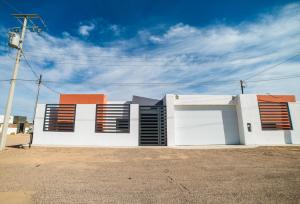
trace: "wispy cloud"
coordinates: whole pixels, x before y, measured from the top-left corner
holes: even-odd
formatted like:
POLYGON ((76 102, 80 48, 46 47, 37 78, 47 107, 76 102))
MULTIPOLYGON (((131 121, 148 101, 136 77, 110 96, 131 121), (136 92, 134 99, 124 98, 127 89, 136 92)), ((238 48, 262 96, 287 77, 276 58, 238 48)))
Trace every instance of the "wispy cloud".
MULTIPOLYGON (((239 80, 248 78, 258 72, 283 61, 288 58, 300 52, 300 4, 290 4, 282 8, 259 16, 256 21, 244 22, 238 25, 230 26, 224 24, 212 25, 203 28, 195 27, 181 23, 176 24, 165 29, 163 33, 159 35, 152 33, 150 28, 141 30, 136 37, 126 40, 117 40, 105 46, 90 43, 66 33, 61 37, 52 36, 48 34, 38 35, 34 33, 27 33, 25 45, 25 53, 37 72, 43 73, 44 80, 53 81, 58 83, 48 83, 52 88, 64 93, 84 92, 99 92, 107 94, 110 100, 130 100, 132 94, 160 98, 167 93, 190 94, 239 94, 239 80), (120 85, 114 83, 171 83, 151 86, 140 84, 132 86, 128 84, 120 85)), ((247 93, 292 93, 300 97, 299 79, 295 78, 281 81, 248 82, 247 93)), ((15 107, 15 113, 22 112, 30 114, 36 88, 36 84, 18 82, 15 107)), ((297 57, 256 77, 251 80, 261 80, 288 75, 300 74, 299 66, 300 61, 297 57)), ((9 78, 13 60, 3 53, 0 57, 0 73, 3 78, 9 78)), ((42 89, 41 103, 56 103, 58 99, 57 95, 46 89, 42 89)), ((26 64, 22 62, 21 67, 20 78, 33 78, 32 74, 26 68, 26 64)), ((117 34, 121 28, 109 24, 107 29, 111 29, 117 34)), ((87 35, 91 30, 83 29, 82 35, 87 35)), ((7 82, 3 89, 6 96, 8 86, 7 82)), ((0 103, 3 107, 5 97, 1 97, 0 103)))
POLYGON ((115 35, 117 36, 121 34, 122 29, 120 28, 121 27, 115 24, 111 25, 110 25, 109 29, 110 27, 110 29, 114 34, 115 35))
POLYGON ((95 29, 95 25, 92 23, 87 24, 89 25, 81 25, 78 30, 78 33, 83 36, 89 36, 91 31, 93 31, 95 29))

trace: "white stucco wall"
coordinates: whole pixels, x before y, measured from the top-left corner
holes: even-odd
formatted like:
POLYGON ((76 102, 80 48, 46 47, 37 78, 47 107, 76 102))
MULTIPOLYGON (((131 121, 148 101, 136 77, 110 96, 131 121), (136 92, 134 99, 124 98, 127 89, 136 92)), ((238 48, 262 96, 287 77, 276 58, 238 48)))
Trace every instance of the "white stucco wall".
POLYGON ((255 94, 244 94, 239 96, 237 102, 237 111, 238 115, 239 125, 240 140, 242 144, 246 144, 248 145, 252 144, 263 145, 274 145, 279 144, 277 145, 288 144, 300 144, 300 119, 299 121, 300 113, 300 103, 289 103, 290 114, 293 126, 293 130, 262 130, 258 104, 257 97, 255 94), (247 123, 251 123, 252 130, 250 133, 247 128, 247 123))
POLYGON ((164 99, 165 105, 167 105, 168 146, 185 145, 195 145, 218 144, 239 144, 239 138, 237 120, 237 116, 235 108, 235 98, 230 95, 181 95, 167 94, 164 99))
POLYGON ((39 145, 66 146, 138 146, 139 123, 138 122, 138 105, 134 104, 130 104, 130 133, 95 133, 95 117, 96 105, 87 105, 77 104, 76 111, 75 132, 53 132, 43 131, 43 122, 44 118, 45 104, 39 104, 37 108, 36 116, 35 120, 34 129, 33 145, 39 145))
POLYGON ((174 101, 174 105, 234 105, 234 96, 228 95, 178 95, 170 94, 168 95, 173 96, 174 101))
MULTIPOLYGON (((293 126, 293 130, 285 130, 262 131, 261 126, 257 98, 255 94, 246 94, 235 97, 228 95, 183 95, 167 94, 164 99, 164 103, 167 107, 167 138, 168 146, 185 145, 218 144, 245 144, 249 145, 253 144, 257 145, 288 144, 300 144, 300 103, 289 103, 289 107, 293 126), (247 123, 251 123, 251 133, 247 128, 247 123)), ((75 131, 70 133, 60 132, 43 132, 43 124, 45 105, 40 103, 37 108, 37 112, 35 120, 34 131, 33 145, 72 146, 138 146, 139 136, 139 106, 136 104, 130 104, 130 133, 95 133, 95 113, 96 105, 77 105, 76 111, 75 131)))
POLYGON ((164 98, 164 105, 166 106, 167 112, 167 145, 170 146, 175 146, 175 108, 174 104, 175 100, 175 95, 173 94, 167 94, 164 98))

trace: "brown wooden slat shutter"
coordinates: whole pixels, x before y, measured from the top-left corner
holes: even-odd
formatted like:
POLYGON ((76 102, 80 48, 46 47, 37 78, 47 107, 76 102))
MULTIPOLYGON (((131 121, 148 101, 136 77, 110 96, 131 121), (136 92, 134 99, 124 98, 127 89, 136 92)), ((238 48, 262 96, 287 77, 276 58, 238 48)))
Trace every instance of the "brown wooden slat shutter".
POLYGON ((258 102, 260 114, 262 129, 265 130, 291 130, 292 128, 292 123, 290 117, 288 103, 282 102, 258 102))

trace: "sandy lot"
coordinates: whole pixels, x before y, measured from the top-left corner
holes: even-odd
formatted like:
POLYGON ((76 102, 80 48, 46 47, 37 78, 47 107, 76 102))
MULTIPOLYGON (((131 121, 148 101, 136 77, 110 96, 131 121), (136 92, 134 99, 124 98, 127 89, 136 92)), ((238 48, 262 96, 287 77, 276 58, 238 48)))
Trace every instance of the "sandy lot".
POLYGON ((236 149, 181 149, 159 148, 123 148, 119 149, 113 148, 10 148, 0 153, 0 203, 300 203, 300 146, 291 147, 265 147, 236 149))

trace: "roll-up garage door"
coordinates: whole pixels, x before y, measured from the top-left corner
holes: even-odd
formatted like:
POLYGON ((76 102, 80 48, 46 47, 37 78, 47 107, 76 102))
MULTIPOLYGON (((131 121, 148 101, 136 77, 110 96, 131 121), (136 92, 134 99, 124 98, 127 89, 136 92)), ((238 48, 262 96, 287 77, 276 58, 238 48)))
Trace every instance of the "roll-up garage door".
POLYGON ((221 144, 239 144, 239 138, 237 118, 235 107, 230 105, 203 105, 199 106, 187 105, 185 106, 175 106, 175 141, 176 145, 198 145, 221 144))

